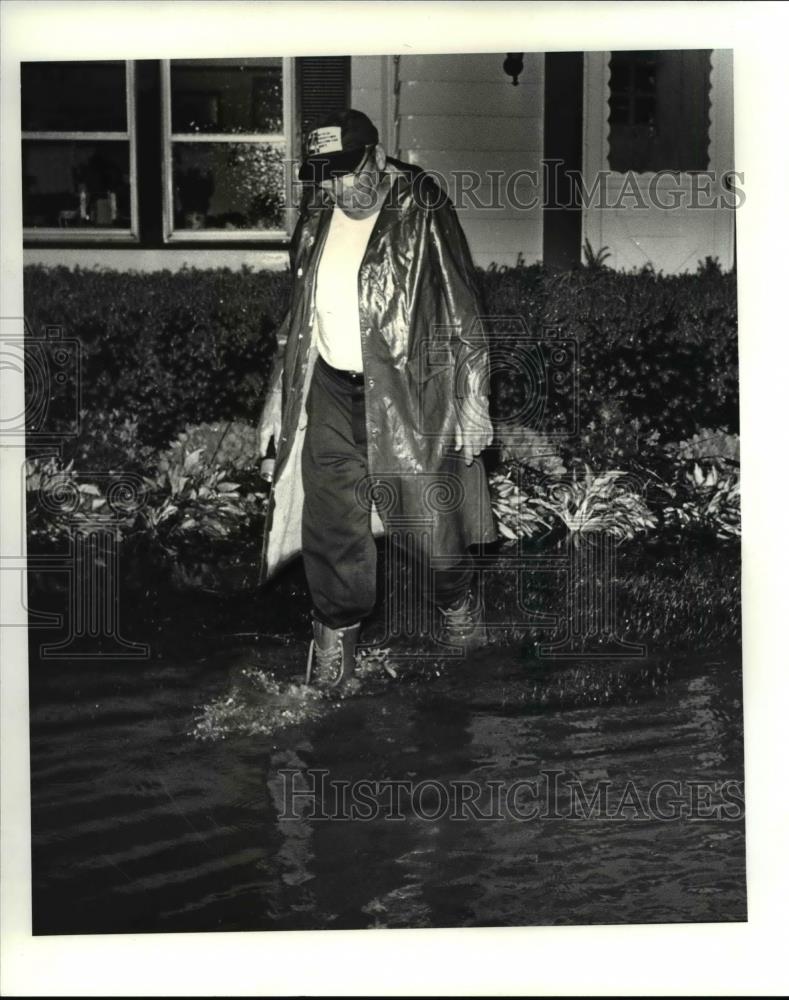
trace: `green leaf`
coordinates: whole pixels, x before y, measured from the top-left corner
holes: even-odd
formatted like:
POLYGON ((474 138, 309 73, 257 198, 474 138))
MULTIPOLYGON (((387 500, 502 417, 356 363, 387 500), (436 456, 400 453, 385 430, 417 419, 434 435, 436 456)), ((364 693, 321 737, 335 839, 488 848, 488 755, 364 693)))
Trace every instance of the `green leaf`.
POLYGON ((200 455, 206 448, 203 446, 191 452, 187 453, 184 463, 184 471, 189 472, 195 469, 199 465, 200 455))

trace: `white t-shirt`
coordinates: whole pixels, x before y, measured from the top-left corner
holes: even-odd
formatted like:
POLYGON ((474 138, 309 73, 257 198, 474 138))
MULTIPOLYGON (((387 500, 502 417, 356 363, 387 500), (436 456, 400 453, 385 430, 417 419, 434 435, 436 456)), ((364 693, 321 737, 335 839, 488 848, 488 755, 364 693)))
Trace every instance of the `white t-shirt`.
POLYGON ((317 335, 317 349, 327 363, 338 369, 361 371, 363 367, 358 294, 358 273, 371 233, 381 209, 362 220, 351 219, 338 207, 334 206, 330 226, 318 268, 316 293, 317 335))

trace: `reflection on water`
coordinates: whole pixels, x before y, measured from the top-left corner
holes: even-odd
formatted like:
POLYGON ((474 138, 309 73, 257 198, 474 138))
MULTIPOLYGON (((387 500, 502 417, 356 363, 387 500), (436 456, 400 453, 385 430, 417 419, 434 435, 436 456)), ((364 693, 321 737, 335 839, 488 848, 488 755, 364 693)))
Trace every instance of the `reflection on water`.
POLYGON ((309 701, 309 712, 294 711, 273 732, 228 731, 221 741, 194 739, 195 719, 233 693, 244 720, 265 702, 266 691, 242 678, 272 663, 283 682, 274 690, 280 715, 304 703, 297 686, 305 651, 298 644, 284 649, 241 648, 187 662, 116 664, 43 663, 31 666, 34 933, 82 933, 744 920, 745 912, 744 819, 735 801, 742 788, 720 792, 724 782, 742 782, 741 678, 734 657, 650 667, 661 684, 644 683, 645 669, 619 672, 618 695, 601 705, 593 684, 587 702, 540 697, 561 673, 495 650, 429 681, 373 683, 345 701, 309 701), (369 819, 328 819, 359 781, 387 789, 423 784, 418 807, 369 809, 369 819), (458 816, 440 808, 442 787, 457 792, 464 784, 486 793, 458 816), (521 781, 535 789, 490 819, 495 793, 506 796, 521 781), (590 800, 595 790, 607 789, 608 808, 579 813, 578 786, 590 800), (638 813, 657 783, 664 782, 658 808, 678 815, 660 820, 653 809, 638 813), (547 772, 559 775, 549 809, 546 805, 547 772), (539 803, 543 816, 518 818, 530 803, 539 803), (734 819, 719 816, 722 801, 734 819))

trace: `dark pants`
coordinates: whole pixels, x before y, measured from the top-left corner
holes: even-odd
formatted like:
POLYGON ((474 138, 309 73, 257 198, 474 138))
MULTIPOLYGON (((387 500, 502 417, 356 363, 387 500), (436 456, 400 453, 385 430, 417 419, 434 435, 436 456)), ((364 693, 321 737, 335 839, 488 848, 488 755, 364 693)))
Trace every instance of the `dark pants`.
MULTIPOLYGON (((360 621, 372 612, 376 599, 377 549, 372 532, 370 510, 357 494, 357 486, 368 474, 364 386, 332 368, 318 355, 307 401, 308 422, 302 456, 304 499, 302 527, 302 550, 306 575, 316 617, 332 628, 339 628, 360 621)), ((444 567, 433 574, 435 600, 445 606, 460 597, 472 581, 472 569, 456 570, 444 567)), ((459 559, 467 553, 457 552, 459 559)))

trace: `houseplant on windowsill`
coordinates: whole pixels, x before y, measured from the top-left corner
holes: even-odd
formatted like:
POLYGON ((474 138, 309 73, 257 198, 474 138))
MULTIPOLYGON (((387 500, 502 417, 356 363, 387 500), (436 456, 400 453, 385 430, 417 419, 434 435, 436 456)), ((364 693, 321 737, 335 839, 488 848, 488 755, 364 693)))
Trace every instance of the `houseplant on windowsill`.
POLYGON ((211 173, 196 167, 191 167, 175 173, 176 192, 186 227, 193 229, 200 229, 205 228, 209 204, 214 191, 214 181, 211 173))

